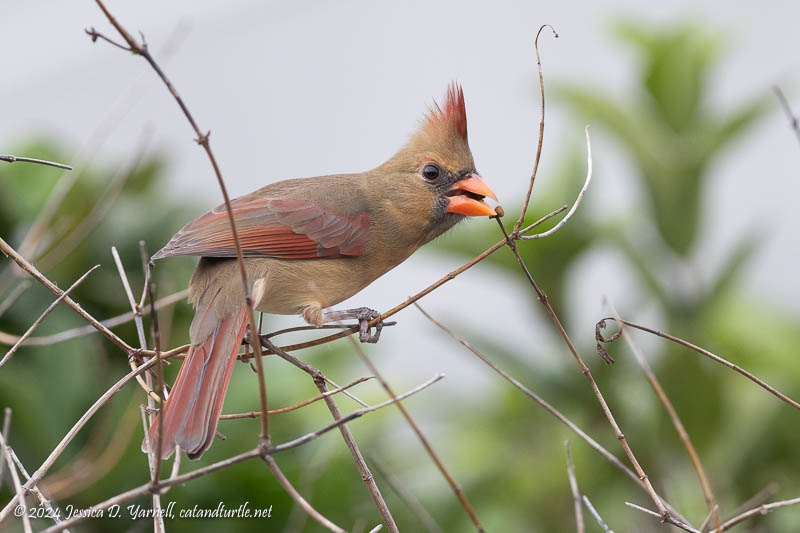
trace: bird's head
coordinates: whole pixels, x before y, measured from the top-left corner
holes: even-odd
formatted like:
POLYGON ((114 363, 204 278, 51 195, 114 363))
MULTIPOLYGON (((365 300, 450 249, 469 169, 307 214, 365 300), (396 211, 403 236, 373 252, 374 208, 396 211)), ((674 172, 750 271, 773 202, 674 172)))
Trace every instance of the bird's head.
POLYGON ((393 188, 401 195, 403 204, 414 204, 413 210, 426 217, 435 236, 442 233, 458 222, 469 216, 491 216, 495 214, 492 208, 483 201, 487 197, 496 200, 496 196, 476 171, 474 160, 468 144, 467 123, 463 90, 454 82, 449 87, 442 105, 435 103, 430 107, 418 129, 403 148, 381 167, 390 171, 394 181, 393 188))

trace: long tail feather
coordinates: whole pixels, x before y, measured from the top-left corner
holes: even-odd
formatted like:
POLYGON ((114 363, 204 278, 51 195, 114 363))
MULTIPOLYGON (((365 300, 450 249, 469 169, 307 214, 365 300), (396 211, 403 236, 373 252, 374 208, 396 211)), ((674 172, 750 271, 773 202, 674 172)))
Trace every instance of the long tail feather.
MULTIPOLYGON (((176 445, 180 446, 191 460, 199 458, 211 444, 214 438, 221 409, 247 322, 245 308, 241 307, 229 316, 217 322, 210 335, 201 343, 193 344, 181 367, 168 399, 149 430, 149 441, 155 448, 157 440, 157 426, 162 425, 162 458, 166 459, 172 454, 176 445)), ((206 321, 214 313, 208 309, 213 303, 213 297, 205 309, 198 309, 195 320, 206 321)), ((142 443, 142 450, 147 451, 147 439, 142 443)))

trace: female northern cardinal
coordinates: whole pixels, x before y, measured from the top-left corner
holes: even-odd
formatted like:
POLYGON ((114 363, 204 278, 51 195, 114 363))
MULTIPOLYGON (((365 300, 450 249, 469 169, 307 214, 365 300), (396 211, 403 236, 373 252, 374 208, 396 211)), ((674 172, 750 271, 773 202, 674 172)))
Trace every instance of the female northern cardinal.
MULTIPOLYGON (((361 173, 286 180, 271 184, 231 202, 256 310, 276 314, 300 314, 312 325, 347 318, 360 319, 362 342, 377 342, 377 335, 369 336, 366 323, 378 314, 367 308, 339 311, 326 309, 352 296, 410 256, 417 249, 468 216, 495 215, 483 197, 497 198, 477 173, 467 139, 467 123, 462 89, 455 83, 450 86, 443 106, 434 103, 418 130, 401 150, 376 169, 361 173)), ((224 204, 192 221, 179 231, 152 259, 185 255, 202 256, 189 285, 189 298, 197 310, 189 331, 191 346, 166 403, 150 429, 149 440, 155 444, 157 424, 162 424, 162 458, 168 458, 177 444, 192 458, 200 458, 214 438, 223 401, 247 324, 243 288, 235 258, 235 250, 227 213, 224 204)))

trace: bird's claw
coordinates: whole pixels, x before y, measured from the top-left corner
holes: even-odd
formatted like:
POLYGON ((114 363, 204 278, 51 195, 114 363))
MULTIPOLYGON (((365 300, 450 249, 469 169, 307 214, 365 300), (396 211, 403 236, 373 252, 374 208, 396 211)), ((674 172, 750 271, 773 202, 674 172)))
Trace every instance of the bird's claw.
POLYGON ((366 307, 360 309, 357 316, 360 328, 359 333, 359 340, 363 343, 378 343, 383 326, 383 321, 379 320, 374 327, 374 335, 370 331, 369 322, 376 318, 378 318, 382 315, 377 311, 366 307))
POLYGON ((249 325, 245 327, 245 332, 243 338, 246 344, 253 346, 252 338, 249 325))

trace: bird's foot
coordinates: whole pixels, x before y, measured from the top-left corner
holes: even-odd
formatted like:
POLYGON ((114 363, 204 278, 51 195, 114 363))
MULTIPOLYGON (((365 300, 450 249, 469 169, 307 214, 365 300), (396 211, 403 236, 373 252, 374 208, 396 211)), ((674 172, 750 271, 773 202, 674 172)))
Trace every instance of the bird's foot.
MULTIPOLYGON (((374 333, 371 332, 370 322, 381 315, 378 311, 365 307, 358 308, 338 311, 334 310, 327 310, 321 313, 321 322, 317 323, 339 321, 350 319, 355 319, 359 321, 359 340, 363 343, 377 343, 379 339, 384 323, 380 319, 374 326, 374 333)), ((307 316, 306 321, 311 322, 307 316)), ((306 310, 303 315, 306 316, 306 310)))
POLYGON ((370 332, 369 322, 376 318, 378 318, 382 315, 377 311, 369 308, 363 307, 358 309, 356 317, 359 321, 360 330, 359 331, 359 340, 363 343, 378 343, 383 326, 383 321, 379 320, 375 325, 374 334, 370 332))
POLYGON ((251 334, 250 327, 248 324, 245 329, 245 332, 243 338, 244 342, 248 345, 252 347, 253 345, 253 339, 251 334))

